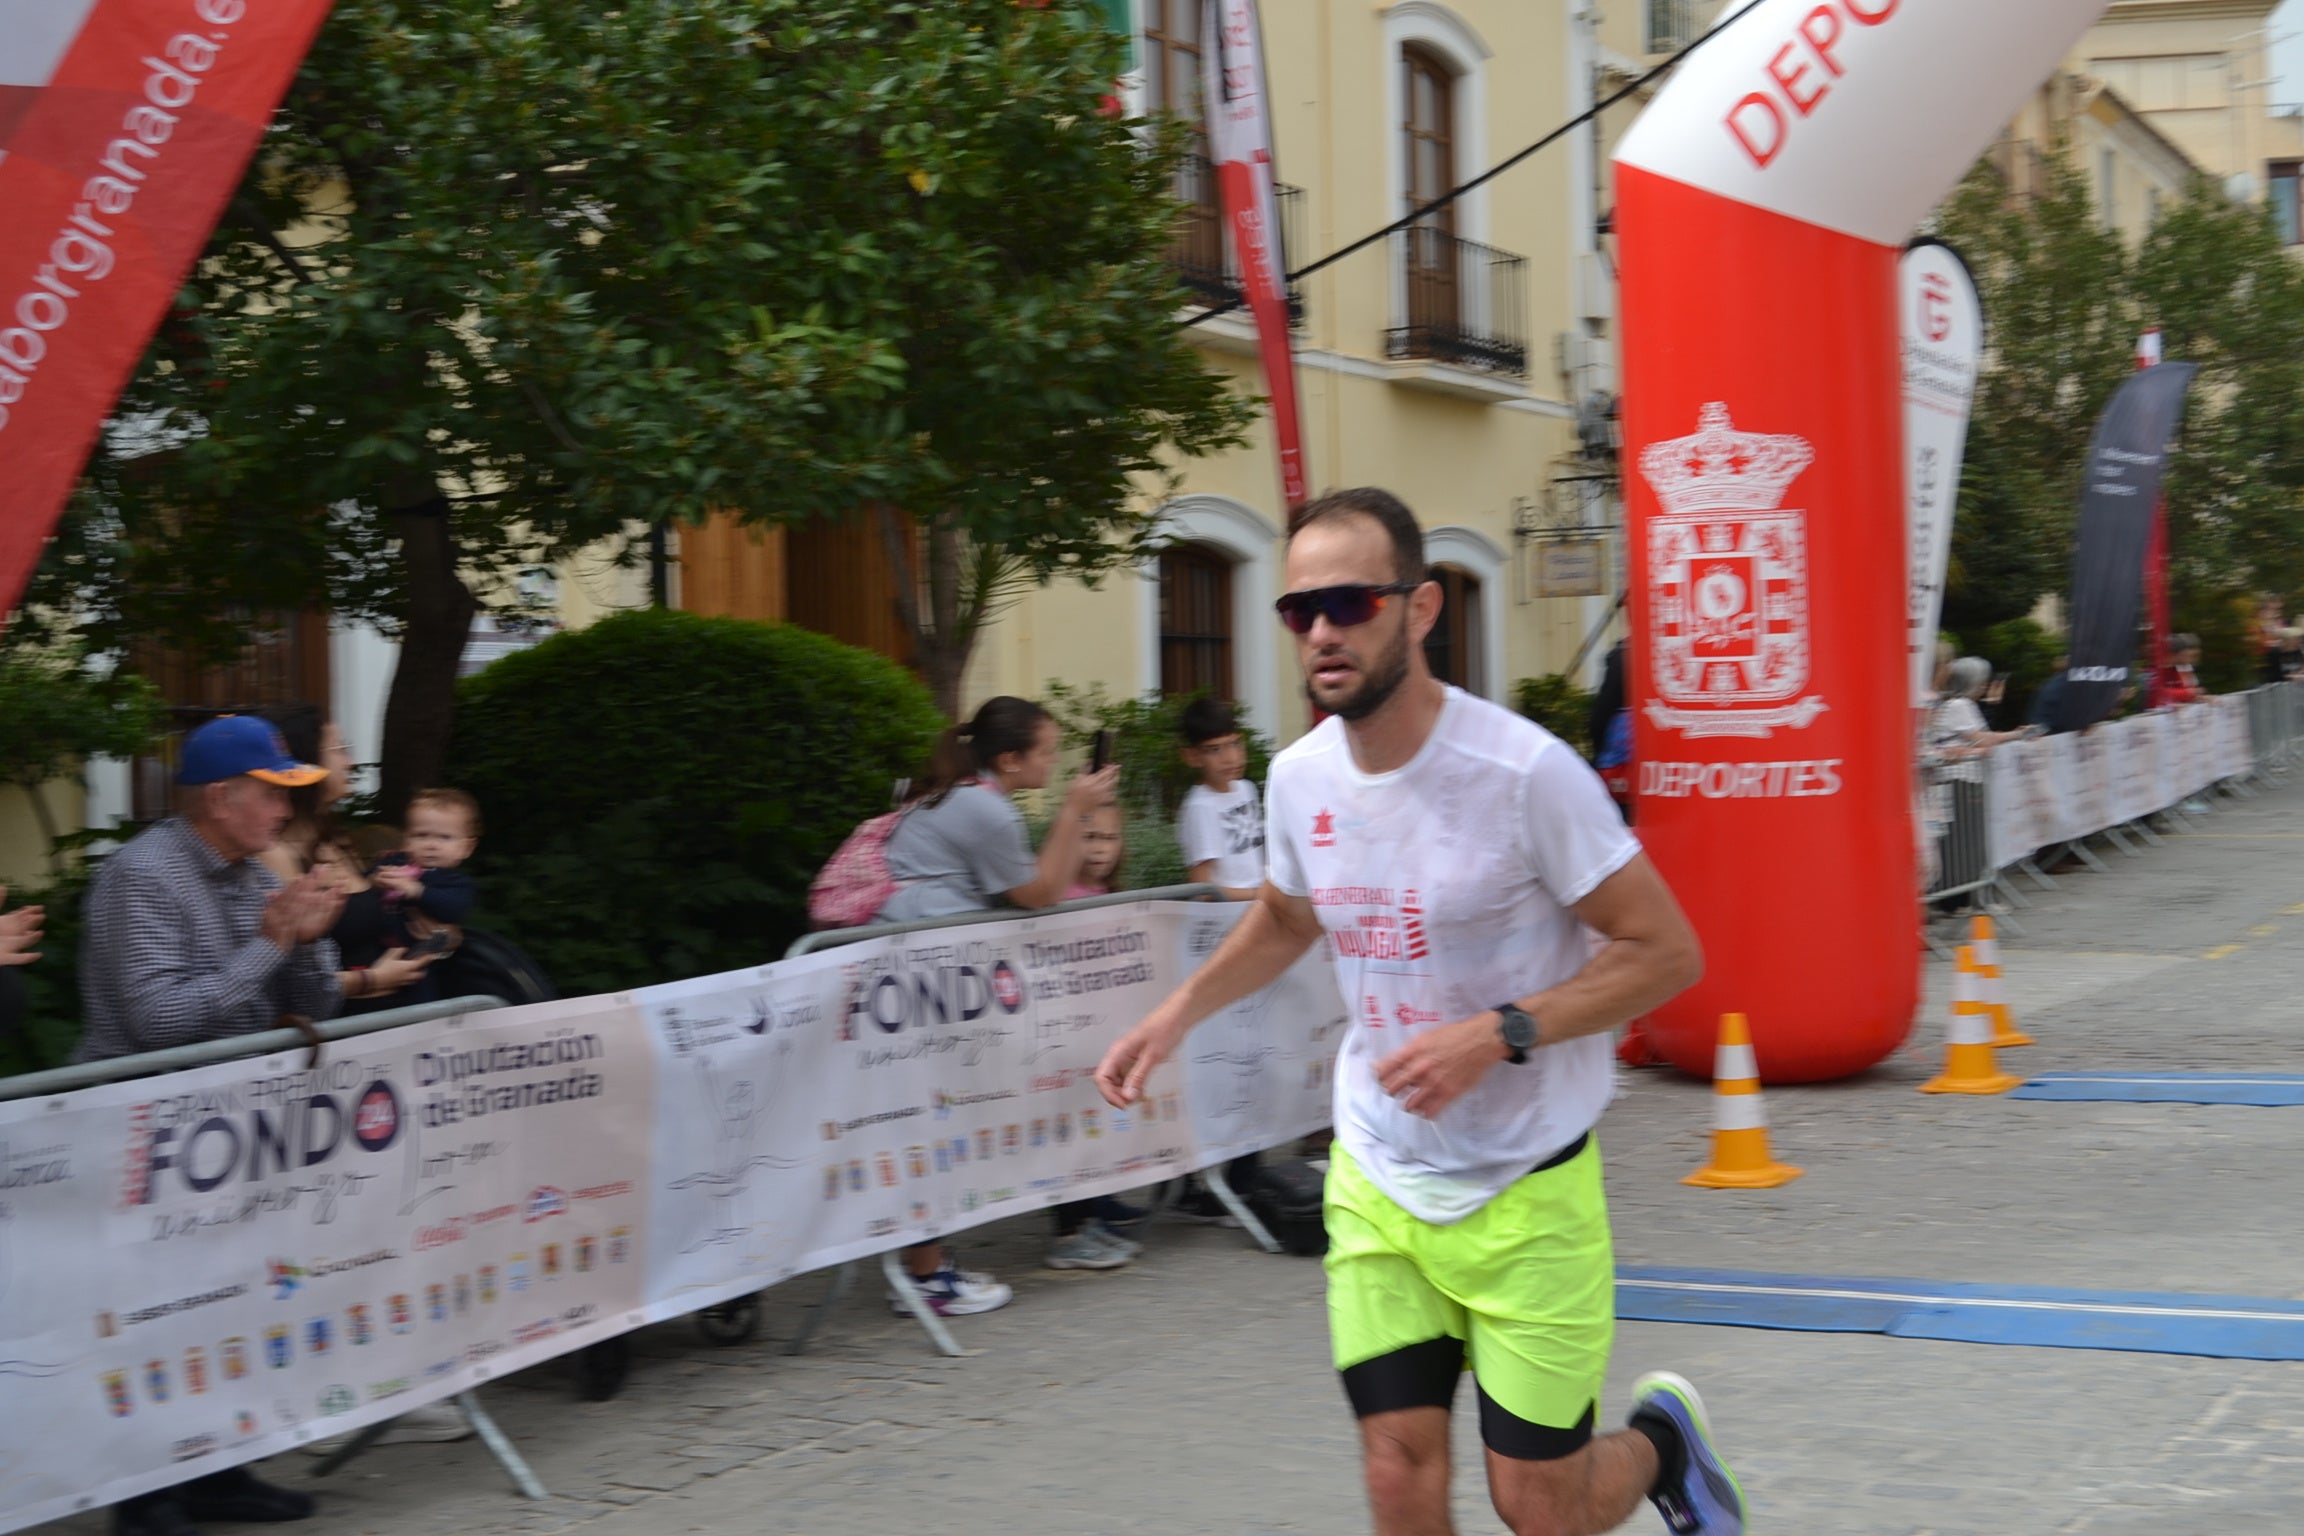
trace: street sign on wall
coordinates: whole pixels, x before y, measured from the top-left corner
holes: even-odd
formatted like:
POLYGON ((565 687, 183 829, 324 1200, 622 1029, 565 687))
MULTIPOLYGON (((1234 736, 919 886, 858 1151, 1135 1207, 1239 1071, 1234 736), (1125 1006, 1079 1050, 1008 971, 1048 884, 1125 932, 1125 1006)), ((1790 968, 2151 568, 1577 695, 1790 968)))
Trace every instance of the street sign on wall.
POLYGON ((1604 544, 1598 540, 1576 540, 1536 545, 1534 552, 1533 596, 1540 598, 1570 598, 1602 595, 1606 589, 1606 557, 1604 544))

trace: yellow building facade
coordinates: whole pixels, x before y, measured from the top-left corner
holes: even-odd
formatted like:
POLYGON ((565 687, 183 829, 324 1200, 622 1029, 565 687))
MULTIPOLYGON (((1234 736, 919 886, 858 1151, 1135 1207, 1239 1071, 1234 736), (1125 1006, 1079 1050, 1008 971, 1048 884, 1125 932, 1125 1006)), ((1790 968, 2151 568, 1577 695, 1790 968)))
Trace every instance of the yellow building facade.
MULTIPOLYGON (((1394 234, 1304 280, 1296 349, 1308 479, 1315 490, 1377 484, 1398 493, 1418 514, 1450 603, 1431 652, 1436 669, 1476 693, 1507 700, 1514 680, 1598 660, 1590 638, 1607 623, 1623 571, 1610 436, 1612 284, 1601 255, 1597 133, 1583 131, 1525 161, 1414 230, 1394 234)), ((1592 102, 1612 24, 1582 0, 1394 0, 1388 4, 1262 7, 1288 263, 1296 268, 1384 226, 1551 131, 1592 102)), ((1286 521, 1267 416, 1238 451, 1177 464, 1177 485, 1155 500, 1169 545, 1159 558, 1091 588, 1067 582, 1031 594, 985 634, 966 677, 968 702, 1000 692, 1036 696, 1051 679, 1122 695, 1209 690, 1236 701, 1256 727, 1287 740, 1308 720, 1289 639, 1276 620, 1286 521)), ((1198 0, 1133 0, 1131 106, 1197 112, 1198 0)), ((1237 311, 1191 328, 1195 344, 1245 394, 1265 392, 1252 325, 1237 311)), ((1190 184, 1178 257, 1192 286, 1213 300, 1227 294, 1210 200, 1190 184)), ((1622 42, 1641 50, 1637 16, 1622 42)))
POLYGON ((2272 53, 2273 15, 2281 0, 2114 0, 2075 51, 2067 67, 2104 83, 2147 123, 2238 199, 2268 203, 2289 245, 2304 246, 2304 210, 2299 197, 2300 176, 2304 176, 2304 117, 2279 107, 2272 53))

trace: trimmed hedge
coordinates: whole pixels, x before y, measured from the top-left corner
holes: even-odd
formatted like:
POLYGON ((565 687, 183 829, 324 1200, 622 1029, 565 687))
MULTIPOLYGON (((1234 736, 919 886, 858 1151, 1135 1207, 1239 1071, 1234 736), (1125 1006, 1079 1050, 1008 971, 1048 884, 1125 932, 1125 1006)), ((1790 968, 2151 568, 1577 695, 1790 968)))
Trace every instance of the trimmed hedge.
POLYGON ((482 890, 478 924, 513 939, 540 962, 564 995, 615 990, 768 962, 806 929, 807 883, 856 823, 889 807, 892 780, 916 773, 944 722, 916 678, 886 659, 799 628, 652 609, 622 613, 500 660, 464 682, 449 755, 450 782, 480 799, 486 828, 471 869, 482 890))

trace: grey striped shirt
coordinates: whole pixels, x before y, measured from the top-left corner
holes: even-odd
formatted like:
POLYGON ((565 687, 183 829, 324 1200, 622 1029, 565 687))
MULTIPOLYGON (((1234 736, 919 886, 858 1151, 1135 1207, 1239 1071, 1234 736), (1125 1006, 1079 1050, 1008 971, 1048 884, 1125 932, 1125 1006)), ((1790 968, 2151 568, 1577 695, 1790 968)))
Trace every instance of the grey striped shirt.
POLYGON ((171 817, 154 825, 104 862, 87 896, 80 967, 85 1027, 75 1061, 97 1060, 267 1029, 285 1012, 322 1020, 335 1014, 341 1005, 336 945, 327 937, 285 953, 258 933, 265 902, 281 883, 255 859, 225 860, 181 818, 171 817))

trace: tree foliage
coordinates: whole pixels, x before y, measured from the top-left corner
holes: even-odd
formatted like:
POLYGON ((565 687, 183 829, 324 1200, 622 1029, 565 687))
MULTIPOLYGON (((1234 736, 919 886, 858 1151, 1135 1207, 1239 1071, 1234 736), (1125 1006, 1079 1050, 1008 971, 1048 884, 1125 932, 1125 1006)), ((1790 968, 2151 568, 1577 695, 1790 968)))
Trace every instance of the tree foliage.
POLYGON ((806 889, 819 868, 858 821, 887 809, 894 780, 917 773, 943 723, 917 680, 886 659, 798 628, 643 609, 618 615, 504 658, 464 682, 449 767, 450 781, 480 799, 486 828, 473 869, 482 891, 481 926, 503 932, 534 955, 564 994, 618 989, 768 962, 806 929, 806 889))
POLYGON ((70 649, 47 653, 18 649, 0 654, 0 781, 25 793, 48 843, 52 872, 62 873, 59 833, 43 787, 80 769, 87 759, 100 756, 131 757, 145 748, 160 727, 160 712, 154 691, 139 678, 95 673, 81 654, 70 649))
POLYGON ((930 675, 955 679, 990 597, 1007 584, 1127 559, 1145 532, 1129 477, 1235 437, 1242 410, 1172 329, 1177 293, 1163 258, 1178 134, 1098 110, 1121 66, 1120 42, 1084 10, 984 0, 639 0, 609 8, 514 0, 343 0, 333 11, 178 310, 140 368, 40 592, 104 643, 132 634, 229 651, 251 609, 311 602, 379 623, 403 641, 386 720, 383 804, 437 775, 468 621, 521 568, 659 522, 726 510, 765 523, 893 510, 924 530, 897 552, 928 559, 916 623, 930 675))
POLYGON ((1942 212, 1939 232, 1971 263, 1981 292, 1989 348, 1973 411, 1958 503, 1945 599, 1944 626, 1965 633, 2021 616, 2066 583, 2082 464, 2096 417, 2130 368, 2137 325, 2127 291, 2127 255, 2117 235, 2101 226, 2079 172, 2058 156, 2049 158, 2041 197, 2014 199, 1988 162, 1974 169, 1942 212))
POLYGON ((2248 636, 2230 614, 2251 593, 2304 596, 2304 274, 2259 208, 2233 202, 2204 178, 2167 210, 2133 251, 2102 224, 2077 169, 2051 156, 2041 197, 2014 199, 1988 163, 1975 169, 1943 212, 1940 231, 1968 257, 1982 288, 1989 342, 1962 482, 1944 622, 1977 644, 1984 632, 2027 614, 2043 596, 2066 592, 2087 444, 2104 404, 2132 369, 2135 337, 2147 325, 2161 326, 2166 357, 2202 366, 2166 481, 2174 622, 2212 642, 2207 663, 2221 675, 2244 672, 2248 636))

